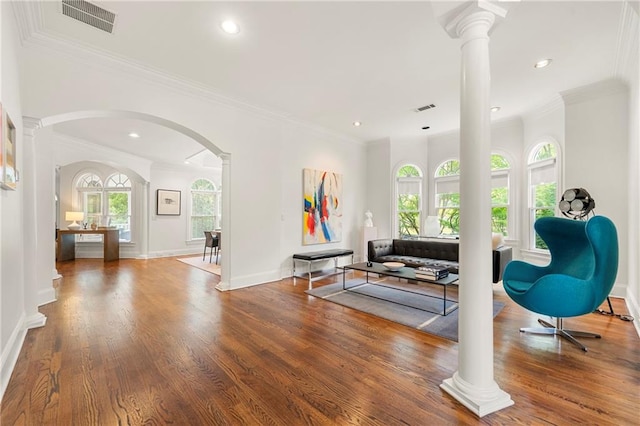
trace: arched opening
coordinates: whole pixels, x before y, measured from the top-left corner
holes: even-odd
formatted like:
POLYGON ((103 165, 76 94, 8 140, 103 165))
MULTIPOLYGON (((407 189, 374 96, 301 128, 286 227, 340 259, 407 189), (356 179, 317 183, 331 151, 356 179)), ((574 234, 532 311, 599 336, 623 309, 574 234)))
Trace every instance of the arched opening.
MULTIPOLYGON (((87 119, 104 118, 128 120, 138 120, 173 130, 191 139, 208 151, 222 160, 221 187, 221 203, 222 207, 221 226, 225 231, 224 235, 226 256, 222 259, 221 283, 216 287, 220 290, 229 290, 231 247, 229 236, 231 232, 229 220, 230 214, 229 198, 230 181, 229 183, 230 154, 224 152, 210 140, 192 129, 170 120, 149 114, 132 111, 96 110, 80 111, 46 117, 39 120, 25 117, 25 123, 28 131, 24 133, 32 135, 33 141, 37 139, 38 133, 33 131, 45 128, 51 128, 58 124, 79 120, 87 119)), ((43 203, 34 199, 27 200, 27 204, 32 204, 31 208, 36 209, 36 204, 40 209, 43 203)), ((51 219, 49 223, 55 223, 55 207, 51 205, 51 219)), ((146 216, 150 217, 151 213, 150 207, 146 206, 146 216)), ((147 200, 151 200, 151 194, 145 194, 147 200)), ((143 227, 149 225, 142 223, 143 227)), ((55 271, 55 261, 53 270, 55 271)))

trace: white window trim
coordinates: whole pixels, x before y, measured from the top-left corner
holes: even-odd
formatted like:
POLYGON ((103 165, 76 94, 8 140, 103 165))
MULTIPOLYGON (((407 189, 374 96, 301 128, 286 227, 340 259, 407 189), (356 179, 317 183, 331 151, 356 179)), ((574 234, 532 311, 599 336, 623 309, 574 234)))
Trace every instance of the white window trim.
POLYGON ((217 221, 220 225, 222 221, 221 214, 221 190, 211 179, 199 177, 192 181, 188 191, 189 197, 187 223, 187 243, 192 242, 200 242, 205 240, 204 235, 200 237, 195 237, 191 235, 193 211, 193 194, 197 192, 200 193, 214 193, 214 227, 217 216, 217 221), (213 190, 196 190, 192 189, 193 184, 200 180, 205 180, 213 186, 213 190))
MULTIPOLYGON (((134 244, 133 205, 134 192, 133 189, 133 182, 130 176, 123 172, 116 170, 110 173, 105 177, 95 169, 86 169, 79 172, 72 181, 72 201, 74 206, 81 207, 84 212, 85 208, 85 193, 94 192, 101 194, 101 220, 109 216, 108 211, 108 193, 113 192, 129 192, 129 203, 128 207, 129 221, 129 231, 130 239, 126 241, 120 241, 120 244, 134 244), (121 186, 106 186, 104 182, 108 182, 114 175, 121 174, 126 176, 129 183, 129 187, 121 186), (84 176, 89 174, 97 176, 100 181, 100 186, 79 186, 84 176)), ((89 241, 84 241, 84 243, 93 243, 98 242, 98 238, 91 238, 89 236, 89 241)), ((103 238, 99 236, 100 241, 103 238)))
POLYGON ((543 167, 551 164, 555 164, 556 200, 553 206, 547 206, 554 209, 554 216, 558 216, 558 206, 557 199, 563 185, 562 181, 561 160, 562 154, 559 143, 553 138, 545 137, 534 143, 528 151, 526 169, 526 192, 527 194, 526 207, 527 216, 526 221, 528 241, 526 242, 525 249, 528 253, 537 253, 540 255, 548 254, 548 250, 535 248, 535 232, 534 228, 535 218, 535 210, 540 209, 532 207, 533 196, 531 185, 531 170, 536 167, 543 167), (533 156, 542 146, 548 144, 554 145, 556 152, 555 158, 533 161, 533 156))
POLYGON ((419 203, 419 224, 420 228, 419 233, 423 233, 424 212, 426 211, 424 205, 426 198, 424 193, 425 189, 423 168, 412 162, 400 162, 394 169, 392 177, 393 198, 391 203, 392 215, 392 230, 391 235, 395 238, 399 238, 399 224, 398 215, 399 217, 398 202, 399 193, 398 190, 398 182, 401 180, 419 180, 419 194, 420 198, 419 203), (404 166, 413 166, 419 173, 421 177, 398 177, 398 173, 404 166))

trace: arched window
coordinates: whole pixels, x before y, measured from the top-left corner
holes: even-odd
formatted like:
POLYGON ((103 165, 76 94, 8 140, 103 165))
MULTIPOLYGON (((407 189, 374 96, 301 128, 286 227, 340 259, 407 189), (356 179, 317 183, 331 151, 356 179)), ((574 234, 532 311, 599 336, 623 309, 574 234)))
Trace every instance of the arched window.
POLYGON ((447 235, 459 235, 459 217, 460 195, 459 189, 460 177, 460 164, 458 160, 452 159, 445 162, 438 166, 434 175, 435 181, 435 200, 436 212, 440 225, 440 234, 447 235))
MULTIPOLYGON (((435 199, 436 211, 440 226, 440 233, 444 235, 459 235, 460 179, 460 164, 458 160, 453 159, 444 162, 435 171, 435 199)), ((497 154, 491 154, 491 195, 492 209, 491 213, 492 221, 492 231, 508 235, 509 223, 510 191, 510 164, 504 156, 497 154)))
POLYGON ((536 220, 541 217, 554 216, 558 198, 557 193, 558 170, 557 169, 557 151, 555 143, 546 142, 536 145, 532 150, 528 158, 528 175, 529 199, 528 206, 529 210, 530 248, 547 250, 547 247, 543 240, 536 235, 533 226, 536 220))
POLYGON ((101 179, 94 173, 88 173, 81 176, 80 177, 77 182, 76 188, 79 194, 84 214, 84 222, 90 225, 92 224, 101 225, 102 220, 103 192, 103 184, 101 179))
POLYGON ((422 217, 422 187, 423 175, 421 171, 417 166, 411 165, 403 165, 399 169, 396 175, 396 211, 397 231, 400 238, 420 235, 422 217))
POLYGON ((492 210, 491 214, 492 220, 492 231, 505 235, 509 235, 510 192, 510 165, 508 161, 504 156, 497 154, 491 154, 491 168, 492 172, 491 179, 491 194, 492 210))
POLYGON ((120 231, 120 241, 127 242, 131 241, 131 182, 128 176, 122 173, 115 173, 107 178, 104 185, 97 173, 90 172, 82 175, 77 179, 76 187, 85 217, 84 222, 88 225, 94 224, 98 226, 110 226, 117 227, 120 231))
POLYGON ((210 180, 200 178, 193 182, 190 189, 191 198, 190 219, 190 239, 200 239, 204 238, 204 230, 208 231, 219 228, 220 224, 220 214, 219 197, 215 186, 210 180))

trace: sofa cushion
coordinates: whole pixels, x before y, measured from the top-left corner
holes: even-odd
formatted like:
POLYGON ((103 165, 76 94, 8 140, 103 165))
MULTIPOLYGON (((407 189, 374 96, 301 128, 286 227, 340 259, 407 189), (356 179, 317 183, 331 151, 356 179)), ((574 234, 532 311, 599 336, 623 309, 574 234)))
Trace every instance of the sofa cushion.
POLYGON ((411 240, 393 239, 393 253, 400 255, 431 259, 437 259, 455 262, 459 261, 459 246, 457 240, 438 241, 436 240, 411 240))

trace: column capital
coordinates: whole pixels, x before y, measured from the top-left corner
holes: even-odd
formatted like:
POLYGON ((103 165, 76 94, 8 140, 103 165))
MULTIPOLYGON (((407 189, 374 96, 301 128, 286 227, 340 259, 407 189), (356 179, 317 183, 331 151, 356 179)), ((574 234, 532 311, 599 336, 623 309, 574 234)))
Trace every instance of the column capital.
POLYGON ((473 0, 475 1, 455 2, 447 2, 443 4, 438 2, 438 7, 434 6, 434 12, 438 20, 450 37, 459 39, 468 28, 479 24, 486 27, 485 35, 488 35, 498 22, 506 16, 507 12, 506 8, 493 2, 485 0, 473 0))

